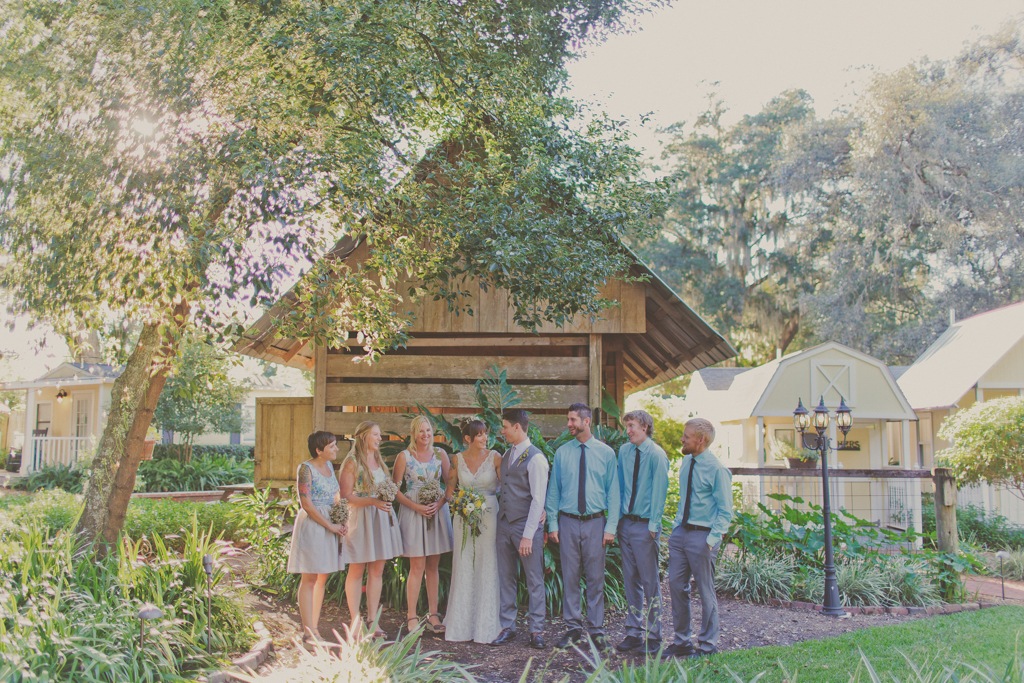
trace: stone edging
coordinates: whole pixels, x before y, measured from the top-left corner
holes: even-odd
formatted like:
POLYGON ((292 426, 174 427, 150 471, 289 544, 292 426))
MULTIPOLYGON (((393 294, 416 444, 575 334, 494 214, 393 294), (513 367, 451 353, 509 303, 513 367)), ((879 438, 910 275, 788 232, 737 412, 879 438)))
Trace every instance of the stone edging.
MULTIPOLYGON (((918 606, 879 606, 845 607, 841 608, 849 615, 878 615, 887 614, 899 616, 911 615, 915 616, 949 614, 967 611, 975 611, 980 609, 999 606, 995 603, 971 602, 964 603, 953 603, 926 607, 918 606)), ((802 611, 822 611, 823 605, 808 602, 770 599, 766 605, 802 611)))
POLYGON ((227 683, 238 680, 234 674, 240 672, 253 672, 264 663, 273 647, 271 635, 261 621, 256 621, 253 625, 258 641, 247 653, 232 661, 232 665, 239 671, 222 670, 211 673, 207 679, 208 683, 227 683))

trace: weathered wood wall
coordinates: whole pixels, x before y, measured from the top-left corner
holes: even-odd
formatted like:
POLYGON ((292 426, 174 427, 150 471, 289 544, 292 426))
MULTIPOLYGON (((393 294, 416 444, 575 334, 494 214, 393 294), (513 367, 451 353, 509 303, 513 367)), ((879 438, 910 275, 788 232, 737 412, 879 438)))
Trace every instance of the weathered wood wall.
POLYGON ((257 398, 256 403, 256 435, 254 456, 255 464, 254 481, 257 487, 269 486, 280 487, 294 484, 298 465, 309 458, 307 443, 308 437, 313 430, 313 400, 309 397, 290 398, 257 398))
POLYGON ((422 333, 410 341, 408 348, 388 354, 374 364, 355 362, 356 353, 344 350, 317 349, 317 378, 314 405, 317 426, 341 435, 350 435, 361 420, 371 419, 381 424, 383 430, 407 434, 410 420, 404 414, 417 412, 418 403, 453 420, 472 415, 476 409, 474 383, 493 366, 506 370, 509 382, 523 397, 523 406, 546 435, 556 435, 564 429, 566 408, 576 400, 599 405, 602 376, 601 334, 590 334, 477 336, 422 333))

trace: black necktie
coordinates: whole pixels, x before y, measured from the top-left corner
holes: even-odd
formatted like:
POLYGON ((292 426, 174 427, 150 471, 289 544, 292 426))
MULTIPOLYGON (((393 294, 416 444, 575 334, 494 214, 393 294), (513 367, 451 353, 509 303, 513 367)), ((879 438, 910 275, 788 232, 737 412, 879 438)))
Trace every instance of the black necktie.
POLYGON ((627 513, 632 515, 637 493, 637 487, 640 464, 640 450, 638 445, 635 450, 635 457, 633 469, 631 490, 631 494, 627 513))
POLYGON ((586 449, 584 444, 580 444, 579 474, 578 495, 578 509, 580 515, 586 515, 586 494, 585 490, 586 470, 586 449))
POLYGON ((692 493, 692 486, 695 461, 695 457, 691 455, 691 462, 687 479, 687 489, 685 499, 683 517, 681 522, 685 525, 688 521, 690 512, 692 493))

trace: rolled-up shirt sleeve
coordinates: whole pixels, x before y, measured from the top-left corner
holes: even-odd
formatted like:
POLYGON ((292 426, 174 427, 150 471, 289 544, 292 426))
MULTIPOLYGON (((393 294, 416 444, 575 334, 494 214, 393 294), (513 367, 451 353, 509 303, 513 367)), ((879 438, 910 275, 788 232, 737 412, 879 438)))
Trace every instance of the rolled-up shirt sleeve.
POLYGON ((707 544, 712 547, 720 543, 724 535, 728 530, 732 517, 732 477, 728 468, 720 467, 716 473, 716 478, 713 490, 713 495, 715 506, 715 514, 711 526, 711 530, 707 538, 707 544))
POLYGON ((527 467, 528 476, 532 498, 522 538, 532 539, 538 528, 545 505, 548 480, 549 465, 543 453, 538 453, 529 460, 527 467))

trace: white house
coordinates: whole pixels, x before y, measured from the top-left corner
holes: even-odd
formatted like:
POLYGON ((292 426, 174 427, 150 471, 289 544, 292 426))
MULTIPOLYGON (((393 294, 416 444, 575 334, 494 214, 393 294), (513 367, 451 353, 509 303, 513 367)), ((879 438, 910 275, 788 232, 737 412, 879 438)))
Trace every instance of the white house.
MULTIPOLYGON (((92 454, 104 427, 111 402, 111 390, 122 369, 105 364, 82 362, 64 362, 35 380, 1 383, 0 390, 25 391, 24 412, 17 411, 10 416, 10 446, 22 451, 21 473, 26 474, 48 465, 70 465, 92 454)), ((233 434, 208 434, 196 439, 197 444, 255 443, 254 421, 256 398, 310 395, 300 372, 288 368, 280 369, 274 377, 267 377, 260 373, 253 361, 247 360, 234 374, 250 388, 241 406, 243 421, 242 432, 233 434)))
POLYGON ((111 388, 121 370, 105 364, 82 362, 64 362, 35 380, 3 383, 0 388, 7 390, 24 390, 25 396, 22 429, 12 420, 11 446, 22 449, 22 473, 34 471, 44 465, 66 464, 70 465, 91 452, 102 429, 111 401, 111 388))
POLYGON ((771 457, 776 444, 800 445, 793 424, 793 413, 799 399, 812 410, 822 398, 832 414, 843 399, 853 412, 853 425, 844 445, 833 420, 829 432, 830 439, 841 444, 840 450, 830 455, 830 468, 875 471, 854 477, 836 477, 831 484, 833 509, 844 508, 858 516, 887 526, 920 528, 920 479, 898 477, 887 470, 917 469, 920 465, 917 455, 916 415, 884 362, 833 341, 788 355, 755 368, 708 368, 693 374, 681 417, 691 414, 707 418, 718 426, 715 452, 731 467, 778 468, 778 475, 770 471, 753 476, 739 475, 746 497, 765 501, 768 493, 783 493, 821 502, 820 479, 786 471, 787 462, 771 457))
MULTIPOLYGON (((1024 301, 953 323, 898 379, 899 385, 917 414, 920 426, 920 457, 926 467, 932 467, 936 453, 950 445, 937 435, 942 423, 955 410, 968 408, 976 403, 1003 397, 1024 395, 1024 301)), ((1008 491, 985 485, 963 489, 958 496, 959 505, 974 504, 1003 515, 1017 524, 1024 524, 1024 502, 1008 491)))

